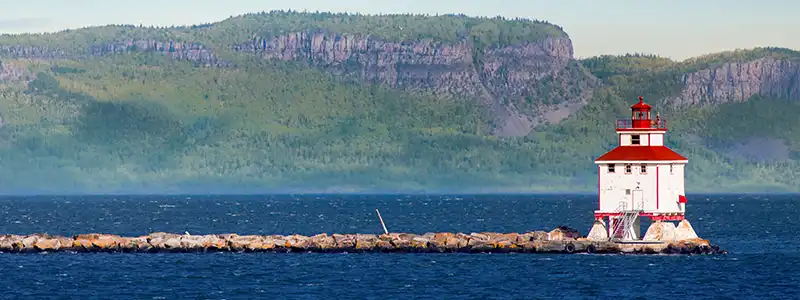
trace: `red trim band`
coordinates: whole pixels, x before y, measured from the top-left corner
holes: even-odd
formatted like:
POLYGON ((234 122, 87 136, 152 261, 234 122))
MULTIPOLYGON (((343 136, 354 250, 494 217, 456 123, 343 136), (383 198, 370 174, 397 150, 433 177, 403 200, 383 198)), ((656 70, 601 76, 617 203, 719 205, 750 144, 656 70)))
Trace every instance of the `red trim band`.
MULTIPOLYGON (((639 216, 642 217, 646 217, 654 221, 662 220, 665 221, 679 221, 684 219, 686 217, 682 214, 677 214, 663 215, 659 214, 657 215, 653 213, 640 213, 639 216)), ((595 219, 601 219, 607 217, 615 217, 622 216, 623 213, 619 212, 609 213, 600 212, 600 213, 594 213, 595 219)))

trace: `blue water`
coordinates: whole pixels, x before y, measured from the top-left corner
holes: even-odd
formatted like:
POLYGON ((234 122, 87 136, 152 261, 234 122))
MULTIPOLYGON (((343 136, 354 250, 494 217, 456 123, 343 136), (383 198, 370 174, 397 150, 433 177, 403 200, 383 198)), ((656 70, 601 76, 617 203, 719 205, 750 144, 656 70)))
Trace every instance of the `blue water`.
MULTIPOLYGON (((98 253, 0 254, 0 298, 19 299, 257 299, 518 299, 609 299, 613 297, 647 299, 744 299, 797 298, 800 293, 800 221, 800 195, 751 196, 694 196, 690 197, 687 216, 700 236, 731 252, 720 256, 652 256, 525 254, 321 254, 297 253, 118 254, 98 253)), ((586 233, 591 225, 596 196, 574 195, 531 196, 246 196, 32 197, 0 198, 0 233, 20 234, 39 232, 62 235, 93 232, 140 236, 157 231, 198 234, 219 233, 259 234, 376 233, 383 232, 374 210, 378 207, 390 231, 421 233, 439 231, 479 232, 484 231, 513 232, 550 229, 565 224, 586 233)))

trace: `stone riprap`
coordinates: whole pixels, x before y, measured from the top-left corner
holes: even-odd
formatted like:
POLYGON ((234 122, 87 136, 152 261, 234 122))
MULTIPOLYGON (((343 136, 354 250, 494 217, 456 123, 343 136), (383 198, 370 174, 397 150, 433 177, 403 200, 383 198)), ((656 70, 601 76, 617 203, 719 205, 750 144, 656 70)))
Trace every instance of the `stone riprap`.
POLYGON ((319 252, 327 253, 360 252, 446 253, 458 252, 464 253, 621 253, 662 254, 723 254, 727 252, 700 238, 670 242, 622 243, 607 241, 594 241, 578 236, 576 232, 562 227, 549 232, 539 231, 523 233, 426 233, 421 235, 408 233, 370 234, 319 234, 311 236, 296 235, 256 235, 216 234, 198 235, 157 232, 144 236, 130 237, 108 234, 81 234, 70 237, 39 234, 0 236, 0 252, 9 253, 53 252, 139 252, 143 253, 184 252, 319 252))

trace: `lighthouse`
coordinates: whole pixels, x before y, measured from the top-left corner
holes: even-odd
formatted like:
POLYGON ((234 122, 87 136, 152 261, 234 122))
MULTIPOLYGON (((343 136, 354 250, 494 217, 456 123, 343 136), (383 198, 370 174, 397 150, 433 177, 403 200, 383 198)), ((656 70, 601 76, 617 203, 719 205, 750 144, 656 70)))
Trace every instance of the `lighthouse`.
POLYGON ((667 241, 697 238, 689 222, 685 220, 685 212, 687 201, 684 190, 684 173, 688 159, 665 146, 665 135, 667 131, 667 122, 657 113, 654 118, 651 114, 652 107, 644 102, 640 95, 638 103, 631 106, 630 118, 621 119, 616 121, 617 146, 595 160, 598 172, 598 191, 597 208, 594 212, 595 221, 587 238, 591 240, 638 241, 667 241), (648 218, 652 223, 643 237, 641 236, 641 218, 648 218), (671 222, 681 222, 676 225, 671 222))

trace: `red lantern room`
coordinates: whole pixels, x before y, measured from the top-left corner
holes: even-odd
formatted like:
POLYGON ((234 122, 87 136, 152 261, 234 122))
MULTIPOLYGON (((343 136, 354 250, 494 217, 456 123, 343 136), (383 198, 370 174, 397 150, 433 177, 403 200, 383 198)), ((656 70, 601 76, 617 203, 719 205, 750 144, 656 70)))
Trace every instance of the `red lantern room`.
POLYGON ((651 106, 643 102, 643 98, 641 95, 639 98, 639 102, 632 106, 631 105, 632 112, 633 128, 650 128, 650 114, 651 106))
POLYGON ((638 97, 639 102, 631 106, 631 119, 622 119, 617 121, 617 130, 666 130, 666 122, 657 114, 654 121, 651 117, 651 106, 643 102, 643 96, 638 97))

